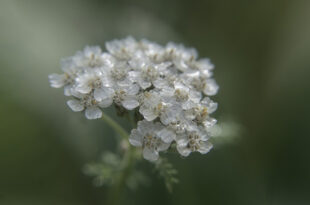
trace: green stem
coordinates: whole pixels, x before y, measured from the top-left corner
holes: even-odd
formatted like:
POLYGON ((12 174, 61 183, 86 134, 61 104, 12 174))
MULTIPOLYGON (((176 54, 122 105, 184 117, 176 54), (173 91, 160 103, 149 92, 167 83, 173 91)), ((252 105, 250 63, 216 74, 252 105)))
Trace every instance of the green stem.
POLYGON ((121 195, 124 188, 126 184, 126 180, 130 174, 132 170, 133 165, 135 161, 134 152, 134 147, 130 146, 128 142, 129 138, 129 136, 127 132, 115 121, 107 115, 106 116, 103 112, 102 118, 105 122, 111 126, 122 138, 127 144, 124 154, 121 164, 121 170, 120 175, 116 180, 114 188, 112 189, 111 198, 109 202, 109 204, 120 204, 121 195))
POLYGON ((125 153, 123 159, 121 163, 122 170, 120 174, 115 183, 115 186, 113 187, 111 195, 112 203, 108 203, 110 204, 119 205, 121 201, 122 197, 121 196, 124 189, 126 185, 126 181, 127 179, 130 175, 135 161, 134 154, 134 150, 132 146, 129 146, 128 150, 125 153))
POLYGON ((103 113, 102 114, 102 119, 118 133, 123 139, 128 140, 129 138, 129 136, 127 132, 116 122, 110 117, 107 115, 103 113))

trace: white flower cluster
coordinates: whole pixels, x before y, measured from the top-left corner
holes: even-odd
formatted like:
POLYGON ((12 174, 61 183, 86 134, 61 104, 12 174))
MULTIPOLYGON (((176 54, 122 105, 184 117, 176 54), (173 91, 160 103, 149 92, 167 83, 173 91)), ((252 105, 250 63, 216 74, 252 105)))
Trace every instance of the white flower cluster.
POLYGON ((132 130, 129 141, 134 146, 143 147, 143 158, 153 161, 158 159, 160 151, 166 151, 174 141, 179 153, 183 156, 187 156, 192 152, 197 151, 203 154, 208 152, 212 148, 212 144, 208 141, 210 129, 217 121, 208 115, 217 110, 217 104, 208 97, 217 94, 218 86, 212 76, 213 66, 208 59, 198 59, 197 50, 172 43, 162 46, 147 40, 137 41, 131 37, 125 39, 112 41, 106 43, 107 52, 103 52, 99 47, 88 47, 74 56, 63 60, 62 65, 63 74, 50 74, 49 79, 52 87, 58 88, 64 87, 64 95, 74 97, 66 103, 75 112, 85 110, 85 116, 89 119, 96 119, 102 116, 101 108, 110 107, 113 103, 127 110, 137 109, 144 119, 138 122, 137 129, 132 130))

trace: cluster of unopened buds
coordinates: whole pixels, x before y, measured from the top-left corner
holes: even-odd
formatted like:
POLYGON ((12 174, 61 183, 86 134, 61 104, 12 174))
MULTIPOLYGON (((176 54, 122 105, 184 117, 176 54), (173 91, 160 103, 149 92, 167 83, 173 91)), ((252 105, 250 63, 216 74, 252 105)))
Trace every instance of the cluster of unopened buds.
POLYGON ((217 121, 209 116, 217 109, 217 104, 208 97, 215 95, 218 90, 218 86, 212 76, 213 66, 208 59, 198 59, 197 50, 172 43, 162 46, 147 40, 138 41, 131 37, 125 39, 109 41, 105 45, 107 52, 103 52, 99 46, 87 47, 82 51, 77 52, 74 56, 64 59, 61 64, 64 74, 51 74, 49 78, 51 86, 57 88, 64 87, 64 94, 73 98, 66 103, 75 112, 84 111, 87 119, 96 119, 102 117, 102 108, 106 108, 112 105, 124 110, 134 110, 140 115, 140 119, 137 123, 137 128, 131 131, 129 142, 134 146, 143 148, 143 158, 152 161, 158 160, 159 152, 167 150, 172 144, 176 145, 177 150, 182 156, 186 156, 195 151, 205 154, 213 147, 209 141, 211 129, 217 121))

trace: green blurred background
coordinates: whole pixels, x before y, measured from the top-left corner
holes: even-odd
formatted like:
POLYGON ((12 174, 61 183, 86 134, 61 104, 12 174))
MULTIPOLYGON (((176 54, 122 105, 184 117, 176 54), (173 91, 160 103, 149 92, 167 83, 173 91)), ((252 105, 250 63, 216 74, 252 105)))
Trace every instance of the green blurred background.
POLYGON ((216 66, 215 76, 220 86, 220 92, 214 99, 219 102, 219 109, 215 115, 219 120, 237 123, 243 129, 235 137, 217 146, 207 155, 194 154, 185 159, 175 156, 169 157, 179 172, 180 183, 171 195, 166 191, 162 180, 157 177, 149 166, 145 166, 145 171, 152 179, 150 185, 134 191, 127 191, 122 198, 123 204, 196 204, 310 204, 310 137, 309 124, 310 108, 310 1, 304 0, 291 1, 287 0, 236 0, 174 1, 160 0, 87 1, 61 0, 46 1, 38 0, 0 0, 0 205, 47 205, 51 204, 68 205, 94 205, 105 204, 108 187, 93 187, 92 178, 83 174, 82 169, 85 163, 96 160, 104 150, 114 150, 113 131, 101 121, 87 121, 82 114, 72 112, 65 104, 66 99, 63 95, 63 91, 50 88, 47 77, 49 73, 60 72, 59 60, 63 57, 72 55, 86 45, 99 45, 103 47, 106 41, 131 35, 139 39, 144 38, 164 44, 170 41, 180 42, 196 48, 202 57, 209 57, 216 66))

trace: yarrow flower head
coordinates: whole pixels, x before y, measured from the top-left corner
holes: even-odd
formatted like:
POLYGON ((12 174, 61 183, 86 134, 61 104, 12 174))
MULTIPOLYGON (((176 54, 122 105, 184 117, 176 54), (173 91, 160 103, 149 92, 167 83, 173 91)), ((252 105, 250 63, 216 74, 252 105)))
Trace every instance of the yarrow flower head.
POLYGON ((106 43, 106 53, 97 46, 87 47, 82 51, 77 52, 74 56, 65 59, 61 61, 62 74, 51 74, 49 78, 51 86, 57 88, 64 87, 64 95, 73 97, 66 103, 75 112, 84 112, 87 119, 97 119, 102 117, 102 109, 113 105, 124 110, 135 110, 142 120, 137 123, 137 128, 132 130, 129 141, 133 146, 142 147, 144 158, 151 161, 158 160, 159 152, 166 151, 172 144, 176 144, 177 151, 183 156, 187 156, 192 152, 206 153, 213 147, 209 141, 211 128, 216 124, 216 119, 209 116, 217 109, 217 104, 209 98, 218 92, 219 87, 212 77, 214 68, 209 59, 198 59, 198 53, 195 49, 172 43, 162 46, 147 40, 138 41, 131 37, 120 40, 115 40, 106 43))

